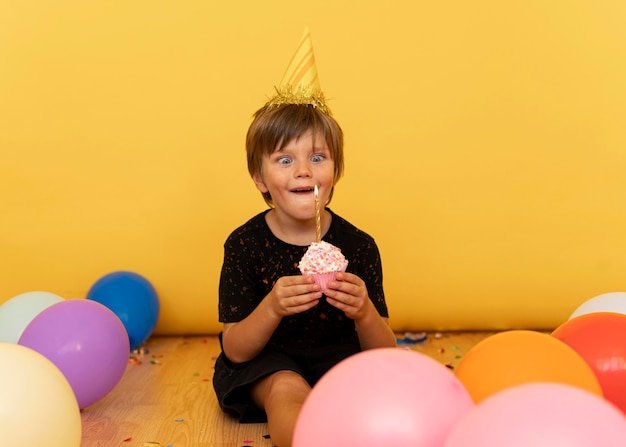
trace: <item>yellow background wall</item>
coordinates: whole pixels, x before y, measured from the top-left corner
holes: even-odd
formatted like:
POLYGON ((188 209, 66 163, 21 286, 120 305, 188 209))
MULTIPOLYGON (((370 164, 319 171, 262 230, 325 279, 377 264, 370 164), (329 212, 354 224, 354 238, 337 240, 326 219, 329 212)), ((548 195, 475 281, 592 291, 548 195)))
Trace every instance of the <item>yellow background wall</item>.
POLYGON ((579 304, 600 293, 626 289, 626 3, 621 0, 417 1, 318 1, 311 4, 287 1, 122 1, 24 0, 0 3, 0 303, 25 291, 44 290, 69 298, 83 297, 98 277, 115 270, 130 270, 146 276, 159 291, 162 309, 157 333, 200 333, 217 331, 217 289, 223 242, 231 230, 265 207, 246 172, 243 141, 250 117, 277 85, 305 26, 310 26, 322 85, 346 134, 347 170, 330 207, 377 238, 383 257, 386 288, 394 329, 552 328, 564 321, 579 304))

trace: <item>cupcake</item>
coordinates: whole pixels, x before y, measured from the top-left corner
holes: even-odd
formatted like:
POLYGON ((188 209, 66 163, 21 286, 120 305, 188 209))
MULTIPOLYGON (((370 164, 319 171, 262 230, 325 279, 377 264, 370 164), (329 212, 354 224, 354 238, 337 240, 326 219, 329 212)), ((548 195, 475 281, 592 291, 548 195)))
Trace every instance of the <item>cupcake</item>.
POLYGON ((325 292, 328 282, 332 280, 336 279, 336 272, 341 271, 345 271, 348 263, 344 256, 339 248, 325 241, 315 242, 311 244, 302 258, 298 266, 303 275, 312 275, 316 283, 320 285, 322 292, 325 292))

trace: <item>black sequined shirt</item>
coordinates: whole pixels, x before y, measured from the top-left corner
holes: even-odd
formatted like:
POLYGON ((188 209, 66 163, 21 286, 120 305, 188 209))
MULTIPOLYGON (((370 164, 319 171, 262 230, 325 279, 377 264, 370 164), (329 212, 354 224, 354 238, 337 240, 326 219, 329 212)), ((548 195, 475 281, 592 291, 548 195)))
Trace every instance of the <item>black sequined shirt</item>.
MULTIPOLYGON (((283 276, 300 275, 298 264, 308 247, 289 244, 277 238, 271 231, 265 219, 266 210, 251 219, 232 233, 224 244, 225 252, 219 287, 219 320, 224 323, 237 322, 247 317, 271 290, 278 279, 283 276)), ((282 351, 307 349, 342 343, 359 344, 353 320, 347 318, 343 312, 330 305, 322 298, 319 304, 306 312, 284 317, 268 343, 268 348, 282 351)), ((373 238, 327 208, 332 217, 330 228, 322 239, 340 248, 349 263, 346 270, 360 277, 366 284, 369 296, 381 316, 389 317, 384 295, 381 260, 378 248, 373 238)))

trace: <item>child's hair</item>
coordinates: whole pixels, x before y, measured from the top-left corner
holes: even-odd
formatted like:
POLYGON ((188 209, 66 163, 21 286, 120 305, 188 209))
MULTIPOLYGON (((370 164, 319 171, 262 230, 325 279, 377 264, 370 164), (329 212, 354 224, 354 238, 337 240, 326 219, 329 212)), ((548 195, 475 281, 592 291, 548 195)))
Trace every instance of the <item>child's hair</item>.
MULTIPOLYGON (((343 142, 343 131, 335 119, 310 104, 283 104, 276 106, 264 106, 255 113, 253 121, 249 127, 246 139, 246 145, 248 169, 251 176, 262 175, 262 162, 263 156, 269 155, 284 147, 293 140, 299 138, 310 130, 314 135, 321 134, 325 140, 334 163, 334 182, 338 181, 344 171, 343 142)), ((262 195, 268 206, 273 207, 271 195, 267 192, 262 195)), ((330 194, 326 204, 330 203, 333 193, 334 187, 330 194)))

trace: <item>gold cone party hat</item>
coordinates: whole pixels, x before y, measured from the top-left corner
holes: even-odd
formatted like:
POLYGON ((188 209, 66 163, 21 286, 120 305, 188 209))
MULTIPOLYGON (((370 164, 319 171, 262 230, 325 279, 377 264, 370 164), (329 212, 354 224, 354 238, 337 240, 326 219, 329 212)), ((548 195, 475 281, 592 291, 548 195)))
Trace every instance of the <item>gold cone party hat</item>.
POLYGON ((280 84, 276 89, 277 94, 266 103, 266 107, 278 106, 284 104, 301 104, 310 105, 318 108, 327 115, 331 115, 330 110, 327 105, 323 92, 321 90, 310 33, 307 27, 284 74, 280 84))

